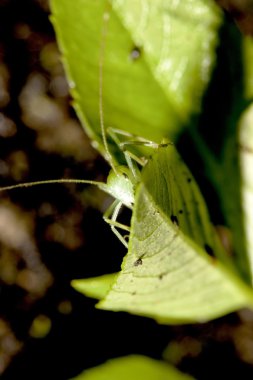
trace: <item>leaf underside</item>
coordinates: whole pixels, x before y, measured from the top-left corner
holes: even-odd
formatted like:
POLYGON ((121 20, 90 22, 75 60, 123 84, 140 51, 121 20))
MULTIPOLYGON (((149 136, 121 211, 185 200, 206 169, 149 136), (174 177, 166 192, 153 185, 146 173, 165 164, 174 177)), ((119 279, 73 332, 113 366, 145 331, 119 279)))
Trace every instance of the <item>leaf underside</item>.
POLYGON ((208 255, 204 249, 206 243, 212 248, 215 254, 220 249, 208 218, 204 203, 194 180, 176 152, 172 145, 158 150, 143 171, 142 181, 137 190, 134 210, 132 220, 129 250, 123 262, 122 269, 115 282, 105 299, 98 304, 99 308, 117 311, 125 311, 154 318, 161 323, 177 323, 200 322, 215 318, 242 307, 253 305, 252 293, 236 275, 234 271, 219 260, 208 255), (185 187, 185 194, 181 191, 185 187))

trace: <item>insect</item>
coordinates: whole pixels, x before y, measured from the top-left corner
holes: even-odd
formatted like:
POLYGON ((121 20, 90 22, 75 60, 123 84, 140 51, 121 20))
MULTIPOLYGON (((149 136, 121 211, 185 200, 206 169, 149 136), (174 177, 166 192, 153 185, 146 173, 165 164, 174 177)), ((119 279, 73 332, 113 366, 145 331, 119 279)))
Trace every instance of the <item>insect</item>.
POLYGON ((134 145, 142 145, 153 148, 158 148, 162 145, 166 145, 169 143, 160 144, 147 140, 143 138, 134 136, 128 132, 113 128, 106 128, 104 121, 103 98, 103 61, 105 45, 107 25, 109 20, 110 14, 106 11, 103 16, 99 65, 99 116, 102 140, 107 160, 111 167, 106 183, 96 181, 81 179, 56 179, 24 183, 14 185, 1 188, 0 191, 5 191, 20 188, 29 187, 41 185, 67 183, 88 184, 97 186, 103 191, 115 198, 113 202, 103 215, 104 220, 109 224, 112 230, 127 249, 127 240, 119 230, 125 231, 129 234, 130 227, 118 222, 118 216, 122 207, 125 206, 132 210, 134 203, 135 189, 140 180, 140 167, 144 166, 147 160, 143 157, 140 157, 131 152, 129 148, 134 145), (108 134, 123 153, 125 158, 125 165, 115 165, 113 158, 108 145, 107 138, 108 134))

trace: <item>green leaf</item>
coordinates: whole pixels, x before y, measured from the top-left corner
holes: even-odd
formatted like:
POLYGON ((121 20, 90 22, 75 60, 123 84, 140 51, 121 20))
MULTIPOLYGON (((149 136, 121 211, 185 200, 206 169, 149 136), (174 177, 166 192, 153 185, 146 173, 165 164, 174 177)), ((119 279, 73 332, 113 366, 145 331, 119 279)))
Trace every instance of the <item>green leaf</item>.
POLYGON ((193 113, 199 110, 202 95, 208 83, 215 59, 215 50, 218 38, 217 33, 222 20, 220 8, 211 0, 184 0, 171 2, 164 0, 130 0, 126 1, 116 0, 107 1, 103 0, 51 0, 52 19, 62 53, 76 110, 86 130, 101 153, 105 155, 103 144, 101 144, 101 133, 99 117, 99 63, 102 62, 103 72, 103 98, 105 125, 112 126, 158 142, 165 136, 175 138, 193 113), (106 11, 110 13, 110 20, 103 25, 103 15, 106 11), (106 36, 102 37, 102 30, 106 26, 106 36), (103 56, 101 58, 101 46, 105 44, 103 56))
POLYGON ((206 102, 203 107, 204 112, 198 129, 191 131, 195 142, 195 146, 201 155, 205 168, 205 172, 220 198, 220 206, 225 222, 232 234, 232 253, 234 262, 243 280, 248 284, 253 285, 252 247, 250 233, 250 211, 251 207, 248 189, 244 185, 250 181, 250 160, 246 159, 252 147, 252 134, 250 125, 251 119, 249 105, 253 93, 252 80, 253 76, 252 65, 252 41, 242 35, 233 23, 225 23, 221 37, 221 44, 218 54, 218 63, 206 102), (241 145, 247 147, 241 149, 241 145), (223 84, 221 87, 221 79, 223 84))
POLYGON ((73 379, 71 380, 130 380, 139 380, 143 379, 148 380, 194 380, 191 376, 182 373, 166 363, 142 356, 133 355, 131 356, 123 357, 111 360, 97 367, 85 371, 81 374, 73 379))
POLYGON ((72 280, 71 284, 74 289, 78 291, 91 298, 101 299, 105 297, 114 281, 115 281, 116 274, 107 274, 102 276, 91 278, 86 279, 72 280))
POLYGON ((243 113, 239 123, 239 145, 240 149, 239 153, 240 157, 241 189, 240 187, 241 194, 241 198, 242 212, 244 232, 243 238, 245 239, 245 244, 248 255, 248 260, 249 270, 251 274, 251 278, 253 278, 253 233, 252 235, 253 227, 253 216, 252 212, 253 202, 253 102, 249 108, 243 113))
POLYGON ((224 255, 211 226, 203 199, 194 180, 173 146, 168 146, 158 149, 143 171, 142 180, 137 190, 131 226, 131 232, 129 244, 129 251, 123 262, 122 269, 107 297, 98 304, 99 308, 117 311, 124 311, 154 318, 162 323, 178 323, 201 322, 218 317, 242 307, 253 306, 253 293, 237 276, 231 265, 208 255, 213 253, 224 260, 224 255))
MULTIPOLYGON (((248 263, 251 276, 251 282, 253 285, 253 237, 252 233, 253 229, 253 216, 252 212, 253 200, 253 103, 251 103, 242 114, 238 124, 239 148, 238 152, 239 154, 239 163, 241 178, 241 196, 243 220, 244 234, 245 244, 248 255, 248 263)), ((244 52, 245 84, 245 97, 253 99, 253 40, 249 37, 245 37, 243 41, 244 52)))
POLYGON ((243 44, 243 54, 245 70, 245 97, 251 99, 253 98, 253 41, 252 36, 246 36, 248 37, 244 37, 243 44))

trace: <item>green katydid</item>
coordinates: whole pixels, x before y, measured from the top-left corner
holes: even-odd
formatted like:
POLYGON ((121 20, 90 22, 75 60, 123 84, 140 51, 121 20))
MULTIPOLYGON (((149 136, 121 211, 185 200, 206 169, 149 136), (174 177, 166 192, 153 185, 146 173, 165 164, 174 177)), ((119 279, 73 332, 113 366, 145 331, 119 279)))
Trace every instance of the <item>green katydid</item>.
POLYGON ((110 128, 106 129, 104 121, 103 100, 103 60, 105 45, 107 24, 110 16, 105 10, 103 17, 100 52, 99 67, 99 115, 102 139, 107 160, 111 167, 106 183, 91 180, 79 179, 56 179, 32 182, 24 183, 2 187, 0 191, 6 191, 14 189, 41 185, 67 183, 88 184, 97 186, 103 191, 115 198, 113 202, 103 215, 104 220, 110 225, 112 230, 127 249, 128 244, 126 240, 118 230, 118 228, 128 232, 131 231, 129 227, 118 222, 117 219, 122 206, 125 206, 132 210, 134 199, 135 189, 140 179, 140 175, 138 166, 144 166, 146 162, 145 157, 139 157, 126 148, 131 145, 142 145, 157 149, 161 146, 167 145, 170 143, 158 144, 140 137, 134 136, 125 131, 119 130, 115 128, 110 128), (123 153, 125 157, 126 165, 116 166, 112 157, 107 140, 107 132, 112 139, 123 153), (128 141, 120 141, 119 136, 123 136, 128 141))

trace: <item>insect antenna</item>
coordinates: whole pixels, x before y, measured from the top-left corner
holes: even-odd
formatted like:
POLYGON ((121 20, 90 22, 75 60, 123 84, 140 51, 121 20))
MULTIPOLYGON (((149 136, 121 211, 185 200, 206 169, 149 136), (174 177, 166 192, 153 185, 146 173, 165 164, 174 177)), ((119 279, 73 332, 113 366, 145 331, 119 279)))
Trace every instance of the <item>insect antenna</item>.
MULTIPOLYGON (((106 135, 106 130, 104 120, 103 94, 103 70, 105 53, 108 28, 108 24, 110 17, 110 7, 109 3, 107 3, 103 13, 101 32, 101 36, 99 54, 99 118, 102 140, 105 150, 107 159, 112 169, 116 175, 119 175, 119 171, 117 170, 112 157, 109 147, 106 135)), ((76 179, 65 179, 56 179, 39 181, 35 181, 0 187, 0 192, 4 191, 13 190, 19 188, 24 188, 31 187, 39 185, 43 185, 64 183, 85 184, 96 185, 102 190, 107 192, 105 183, 90 180, 76 179)))
POLYGON ((106 45, 108 30, 108 24, 110 17, 110 12, 109 5, 107 2, 103 15, 102 25, 101 32, 101 39, 99 57, 99 116, 101 132, 103 144, 106 152, 107 159, 115 174, 119 174, 114 163, 109 147, 107 139, 105 126, 104 119, 103 96, 104 72, 104 61, 105 55, 106 45))
POLYGON ((2 191, 6 191, 15 189, 20 188, 25 188, 43 185, 54 184, 58 184, 62 183, 67 184, 65 183, 72 184, 84 184, 95 185, 104 190, 104 184, 105 183, 91 180, 74 179, 70 179, 67 178, 63 179, 59 179, 45 180, 29 182, 16 184, 2 187, 0 187, 0 192, 2 191))

